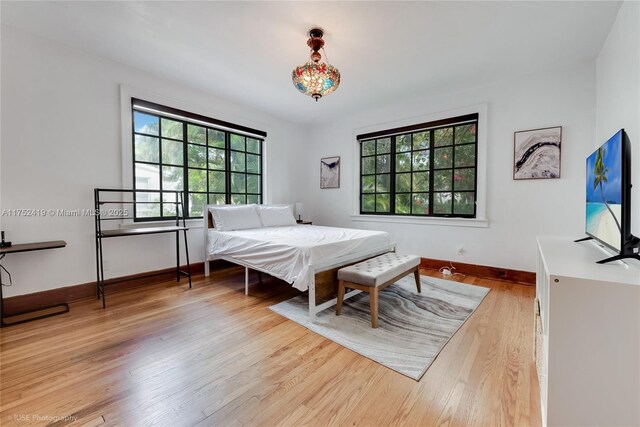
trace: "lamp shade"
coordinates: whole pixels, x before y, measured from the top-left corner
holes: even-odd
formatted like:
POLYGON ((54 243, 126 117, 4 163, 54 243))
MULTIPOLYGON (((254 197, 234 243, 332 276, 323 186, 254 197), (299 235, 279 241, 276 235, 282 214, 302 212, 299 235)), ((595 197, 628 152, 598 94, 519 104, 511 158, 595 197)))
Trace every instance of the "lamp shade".
POLYGON ((338 69, 327 63, 315 63, 310 61, 305 64, 297 67, 293 70, 292 79, 295 87, 302 93, 312 97, 316 100, 336 90, 340 83, 340 74, 338 69))
POLYGON ((295 205, 296 216, 300 216, 302 215, 304 206, 302 202, 296 202, 295 205))

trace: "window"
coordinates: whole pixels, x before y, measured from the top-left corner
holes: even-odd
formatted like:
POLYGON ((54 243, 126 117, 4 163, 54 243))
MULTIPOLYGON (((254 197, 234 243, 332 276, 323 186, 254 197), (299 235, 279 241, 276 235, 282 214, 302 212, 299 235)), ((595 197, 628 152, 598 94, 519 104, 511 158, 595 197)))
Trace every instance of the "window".
POLYGON ((477 137, 478 113, 357 136, 360 143, 360 214, 366 214, 476 218, 477 176, 477 137))
POLYGON ((182 192, 187 219, 201 217, 204 204, 238 204, 262 202, 262 145, 267 133, 132 98, 133 140, 133 178, 136 201, 149 203, 136 203, 135 220, 160 220, 175 217, 175 191, 182 192))

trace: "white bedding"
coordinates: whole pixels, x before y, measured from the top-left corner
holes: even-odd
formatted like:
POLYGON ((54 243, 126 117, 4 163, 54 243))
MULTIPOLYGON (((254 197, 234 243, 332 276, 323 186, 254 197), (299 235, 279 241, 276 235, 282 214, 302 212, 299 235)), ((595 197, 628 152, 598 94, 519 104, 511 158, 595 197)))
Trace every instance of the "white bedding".
POLYGON ((269 227, 224 232, 209 229, 206 249, 209 259, 226 259, 269 274, 286 281, 301 291, 307 290, 309 285, 309 269, 311 265, 318 265, 339 257, 364 251, 379 249, 392 244, 389 234, 385 232, 306 225, 295 225, 291 226, 269 227))

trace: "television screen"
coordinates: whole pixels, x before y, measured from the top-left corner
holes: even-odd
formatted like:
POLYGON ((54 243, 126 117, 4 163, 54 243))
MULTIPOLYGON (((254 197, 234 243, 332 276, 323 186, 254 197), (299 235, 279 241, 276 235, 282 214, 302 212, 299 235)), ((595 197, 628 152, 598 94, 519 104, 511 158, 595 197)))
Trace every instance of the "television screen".
POLYGON ((622 246, 622 234, 623 162, 623 131, 620 130, 592 154, 587 158, 586 163, 587 180, 586 185, 586 233, 590 236, 605 244, 620 253, 622 246))

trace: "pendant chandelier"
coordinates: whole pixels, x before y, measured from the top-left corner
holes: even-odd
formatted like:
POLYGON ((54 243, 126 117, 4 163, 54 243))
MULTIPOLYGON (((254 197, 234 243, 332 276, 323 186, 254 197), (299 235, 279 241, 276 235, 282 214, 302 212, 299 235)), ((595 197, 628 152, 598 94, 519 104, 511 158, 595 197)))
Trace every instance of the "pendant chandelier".
POLYGON ((321 48, 326 57, 324 50, 323 30, 319 28, 314 28, 309 31, 309 38, 307 44, 310 48, 310 61, 295 68, 292 73, 292 80, 295 87, 302 93, 311 97, 317 101, 322 97, 336 90, 340 83, 340 75, 339 70, 326 62, 320 62, 322 57, 319 51, 321 48))

